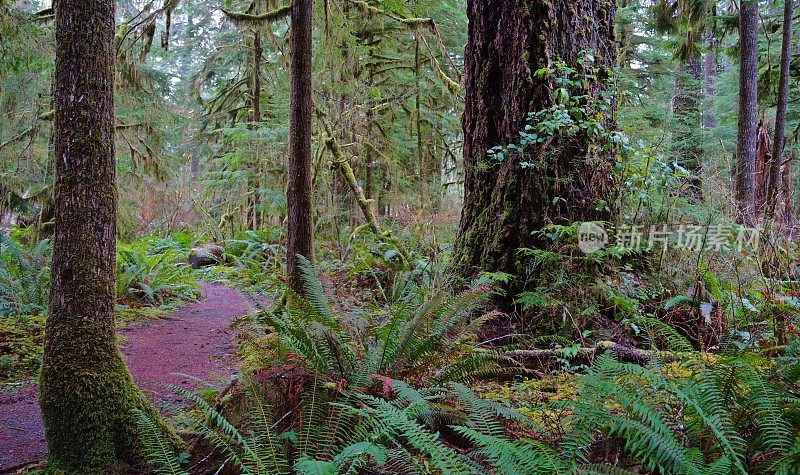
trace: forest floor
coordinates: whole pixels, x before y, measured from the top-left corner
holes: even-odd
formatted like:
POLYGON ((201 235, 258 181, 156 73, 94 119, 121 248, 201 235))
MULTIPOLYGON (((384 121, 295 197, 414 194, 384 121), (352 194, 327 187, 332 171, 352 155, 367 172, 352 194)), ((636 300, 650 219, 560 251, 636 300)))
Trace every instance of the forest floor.
MULTIPOLYGON (((119 331, 122 338, 121 348, 134 379, 142 390, 146 392, 154 403, 162 409, 183 399, 162 385, 170 383, 194 390, 203 380, 213 384, 216 380, 226 382, 237 372, 235 357, 235 334, 230 328, 231 323, 252 308, 238 291, 226 286, 201 283, 202 297, 200 301, 186 305, 166 318, 133 325, 119 331)), ((38 392, 34 385, 12 393, 0 393, 0 473, 7 473, 23 466, 43 460, 47 452, 41 415, 37 402, 38 392)))

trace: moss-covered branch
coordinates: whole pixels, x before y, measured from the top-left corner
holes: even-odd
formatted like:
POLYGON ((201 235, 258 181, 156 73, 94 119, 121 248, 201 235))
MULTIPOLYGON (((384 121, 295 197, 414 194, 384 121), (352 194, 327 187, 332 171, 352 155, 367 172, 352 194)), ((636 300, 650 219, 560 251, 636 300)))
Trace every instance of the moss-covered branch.
POLYGON ((222 11, 227 17, 237 24, 257 26, 261 25, 265 23, 270 23, 285 18, 290 14, 292 6, 288 5, 271 11, 259 14, 253 14, 241 12, 233 12, 223 8, 222 11))
POLYGON ((545 349, 524 349, 512 350, 505 352, 505 356, 521 361, 529 368, 540 368, 558 359, 569 359, 589 364, 594 358, 607 351, 611 351, 615 357, 622 361, 640 364, 646 364, 657 358, 672 360, 676 358, 673 353, 647 350, 643 350, 611 341, 600 341, 593 347, 582 347, 576 350, 569 348, 545 349))
POLYGON ((383 231, 378 224, 372 205, 374 200, 366 198, 363 190, 357 180, 354 172, 343 152, 334 135, 330 124, 325 117, 323 112, 317 109, 317 115, 324 128, 327 135, 326 146, 333 156, 332 164, 340 171, 352 193, 353 193, 365 219, 367 227, 382 241, 395 247, 398 251, 406 264, 411 263, 411 258, 407 251, 395 236, 389 231, 383 231))

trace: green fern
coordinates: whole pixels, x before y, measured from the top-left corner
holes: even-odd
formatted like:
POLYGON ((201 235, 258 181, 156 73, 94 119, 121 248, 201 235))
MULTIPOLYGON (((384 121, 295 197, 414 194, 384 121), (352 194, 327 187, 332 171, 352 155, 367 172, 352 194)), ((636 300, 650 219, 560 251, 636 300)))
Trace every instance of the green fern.
POLYGON ((148 459, 160 475, 188 475, 188 472, 183 470, 173 450, 172 444, 153 420, 141 411, 134 409, 133 412, 140 438, 147 452, 148 459))

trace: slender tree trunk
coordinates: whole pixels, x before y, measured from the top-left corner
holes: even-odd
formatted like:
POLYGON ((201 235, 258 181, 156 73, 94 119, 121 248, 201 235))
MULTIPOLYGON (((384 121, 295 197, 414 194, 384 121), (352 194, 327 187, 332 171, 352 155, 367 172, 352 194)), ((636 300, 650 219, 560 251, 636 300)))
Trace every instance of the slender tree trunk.
POLYGON ((289 172, 287 192, 288 219, 287 266, 287 279, 289 287, 296 292, 302 293, 302 282, 297 255, 304 256, 309 260, 313 259, 311 144, 313 103, 311 78, 312 54, 312 0, 295 0, 292 7, 290 39, 291 47, 291 75, 289 153, 289 172))
POLYGON ((716 42, 710 34, 709 49, 705 54, 703 59, 704 67, 704 88, 703 127, 706 130, 713 130, 716 126, 716 119, 714 111, 715 103, 717 74, 718 76, 716 42))
POLYGON ((682 166, 692 173, 690 183, 693 197, 699 200, 702 195, 702 152, 700 136, 701 130, 701 93, 702 69, 700 61, 695 57, 683 64, 676 77, 675 84, 675 98, 673 102, 673 112, 676 124, 673 152, 682 166))
MULTIPOLYGON (((261 75, 261 70, 263 51, 261 40, 261 32, 259 27, 253 29, 252 51, 251 92, 250 90, 251 102, 251 127, 255 129, 262 118, 260 103, 262 86, 261 75)), ((248 190, 249 195, 248 212, 248 227, 251 229, 258 229, 261 225, 261 214, 259 209, 261 204, 260 193, 262 173, 261 166, 261 156, 258 150, 254 153, 253 162, 250 167, 248 190)))
POLYGON ((120 462, 136 462, 142 454, 131 409, 138 408, 155 414, 150 404, 134 384, 116 343, 114 307, 115 301, 115 263, 116 207, 114 136, 114 2, 110 0, 57 0, 55 4, 56 19, 55 114, 55 150, 56 162, 54 247, 51 289, 41 381, 40 402, 49 450, 48 469, 55 473, 104 473, 110 465, 120 462))
POLYGON ((422 132, 421 103, 421 82, 420 74, 421 70, 420 45, 419 37, 415 35, 415 54, 414 59, 415 91, 414 128, 416 132, 417 164, 418 182, 420 202, 420 209, 426 210, 429 201, 428 196, 428 187, 429 187, 425 153, 422 132))
POLYGON ((261 98, 261 69, 263 50, 261 40, 261 32, 257 27, 253 32, 253 41, 252 45, 253 53, 252 89, 251 93, 252 117, 252 122, 257 123, 261 121, 260 96, 261 98))
POLYGON ((606 0, 583 0, 567 2, 488 0, 469 0, 468 5, 469 27, 466 54, 466 103, 463 117, 464 139, 465 203, 454 251, 452 270, 466 280, 482 270, 520 274, 523 265, 518 260, 518 248, 538 245, 532 233, 551 223, 561 224, 592 220, 610 220, 610 208, 599 206, 601 200, 613 204, 616 186, 612 171, 614 152, 588 158, 589 141, 579 136, 568 142, 557 139, 525 154, 524 161, 536 164, 530 167, 520 166, 523 159, 517 152, 497 164, 487 160, 487 151, 494 146, 517 143, 529 112, 546 109, 553 104, 552 85, 549 80, 532 77, 532 72, 561 60, 573 67, 583 51, 592 51, 597 67, 612 67, 616 58, 614 42, 614 3, 606 0))
POLYGON ((736 194, 738 210, 737 219, 744 224, 753 225, 755 221, 754 203, 755 195, 755 176, 757 141, 758 107, 757 100, 758 66, 758 4, 756 0, 742 0, 740 11, 740 46, 741 56, 740 60, 739 97, 739 119, 737 145, 737 167, 736 194))
POLYGON ((782 175, 780 171, 785 143, 785 133, 789 88, 792 34, 793 0, 784 0, 784 20, 781 53, 780 80, 779 80, 772 159, 771 165, 769 191, 767 201, 767 212, 769 218, 773 218, 775 213, 777 199, 782 179, 782 175))
POLYGON ((754 182, 754 199, 753 210, 756 221, 765 214, 770 183, 770 168, 773 161, 771 156, 772 150, 771 137, 767 128, 762 120, 760 119, 757 127, 756 138, 755 175, 754 182))

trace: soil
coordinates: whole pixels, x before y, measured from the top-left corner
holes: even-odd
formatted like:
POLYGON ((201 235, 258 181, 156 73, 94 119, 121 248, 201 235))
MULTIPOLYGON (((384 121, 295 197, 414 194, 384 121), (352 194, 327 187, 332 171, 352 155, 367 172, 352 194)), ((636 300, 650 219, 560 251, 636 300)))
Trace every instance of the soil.
MULTIPOLYGON (((192 390, 205 386, 223 387, 236 373, 234 333, 229 329, 233 320, 246 313, 252 308, 240 293, 226 286, 201 283, 202 299, 183 307, 168 318, 132 325, 120 330, 121 348, 134 379, 141 389, 147 393, 156 406, 164 410, 183 404, 183 399, 163 385, 169 383, 192 390)), ((0 393, 0 473, 6 473, 43 460, 47 452, 41 415, 38 405, 38 391, 34 384, 24 389, 10 393, 0 393)))

